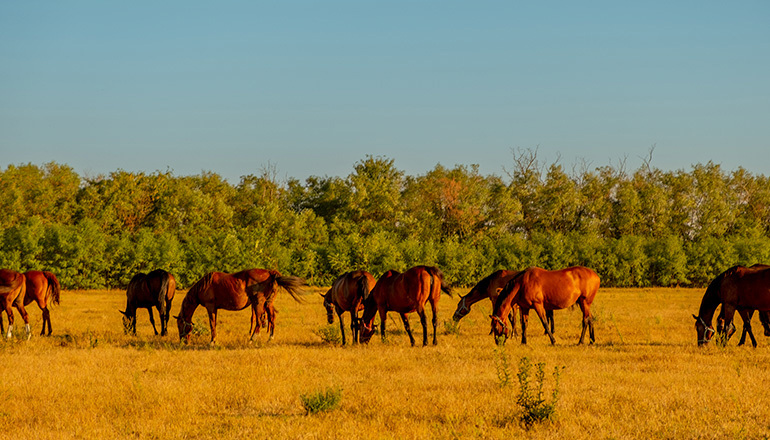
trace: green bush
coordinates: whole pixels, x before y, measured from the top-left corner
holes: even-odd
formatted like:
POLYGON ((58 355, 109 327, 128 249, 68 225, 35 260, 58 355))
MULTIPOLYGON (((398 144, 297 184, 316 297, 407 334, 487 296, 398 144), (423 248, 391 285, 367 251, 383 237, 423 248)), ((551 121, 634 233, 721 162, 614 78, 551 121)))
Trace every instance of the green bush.
POLYGON ((342 396, 342 390, 339 388, 328 388, 325 390, 307 394, 301 394, 300 399, 307 415, 334 410, 338 408, 340 404, 342 396))
POLYGON ((519 364, 519 371, 517 375, 520 387, 517 402, 521 409, 520 421, 527 429, 531 428, 534 424, 554 420, 556 411, 556 404, 559 398, 559 382, 561 369, 555 366, 553 375, 554 379, 554 384, 550 401, 547 401, 543 396, 544 392, 545 372, 545 363, 542 362, 535 364, 534 378, 536 383, 532 385, 532 362, 526 357, 522 357, 519 364))

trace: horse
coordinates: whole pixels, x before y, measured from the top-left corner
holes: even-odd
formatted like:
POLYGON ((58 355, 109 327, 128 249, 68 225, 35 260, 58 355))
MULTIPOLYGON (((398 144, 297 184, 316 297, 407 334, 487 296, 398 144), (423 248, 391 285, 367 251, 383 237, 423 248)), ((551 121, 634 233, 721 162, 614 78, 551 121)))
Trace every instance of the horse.
POLYGON ((381 327, 381 335, 384 342, 387 311, 394 311, 400 314, 412 346, 416 344, 412 334, 407 314, 416 311, 420 317, 423 330, 423 346, 427 346, 427 321, 424 307, 426 302, 430 302, 432 313, 433 335, 433 345, 437 345, 437 307, 441 291, 445 292, 451 296, 451 288, 445 281, 442 273, 438 268, 430 266, 416 266, 402 273, 392 270, 385 272, 378 280, 364 303, 364 311, 362 319, 362 329, 360 338, 362 343, 367 343, 375 332, 374 323, 375 315, 379 312, 381 327))
MULTIPOLYGON (((500 292, 507 282, 520 273, 520 271, 498 270, 480 281, 458 302, 456 310, 453 316, 453 320, 457 322, 469 313, 471 305, 484 299, 489 298, 494 306, 500 292)), ((515 322, 515 317, 518 306, 514 305, 508 318, 515 336, 517 333, 515 322)), ((555 331, 554 326, 553 311, 549 309, 546 313, 552 334, 555 331)))
POLYGON ((349 312, 351 316, 351 331, 353 335, 353 343, 359 343, 360 319, 358 316, 358 312, 364 309, 364 300, 369 296, 370 290, 375 284, 375 279, 370 273, 362 270, 357 270, 343 274, 335 280, 332 286, 325 295, 323 295, 324 300, 323 304, 327 312, 327 319, 329 324, 334 323, 334 311, 338 315, 342 339, 342 345, 346 344, 345 332, 342 315, 345 312, 349 312))
POLYGON ((26 280, 26 293, 24 299, 24 307, 35 301, 42 312, 43 323, 40 335, 45 335, 46 325, 48 329, 48 336, 52 335, 52 328, 50 314, 48 307, 49 303, 60 304, 60 294, 61 288, 58 280, 54 273, 46 271, 28 271, 24 273, 26 280))
POLYGON ((136 309, 143 308, 148 310, 149 316, 155 335, 158 335, 152 308, 157 308, 161 323, 161 336, 166 336, 172 303, 176 290, 176 281, 173 275, 162 269, 152 270, 147 274, 141 273, 134 275, 129 283, 126 293, 127 301, 125 311, 120 311, 123 315, 124 332, 136 335, 136 309))
POLYGON ((190 340, 190 334, 193 328, 192 317, 199 304, 207 310, 211 332, 211 345, 216 344, 216 318, 218 309, 237 311, 252 306, 252 312, 250 332, 250 340, 253 341, 260 330, 264 314, 267 314, 268 329, 270 332, 269 339, 273 338, 275 311, 272 303, 277 293, 277 287, 284 288, 296 301, 301 302, 297 295, 301 293, 301 287, 306 285, 305 281, 298 277, 281 275, 277 270, 249 269, 232 274, 221 272, 211 272, 205 275, 189 289, 184 299, 177 319, 180 341, 184 339, 187 344, 190 340))
POLYGON ((546 311, 566 308, 578 303, 583 313, 582 330, 578 345, 583 343, 587 328, 591 345, 595 342, 593 319, 590 312, 590 307, 594 300, 600 285, 600 277, 592 270, 581 265, 568 268, 551 271, 535 267, 528 268, 510 280, 500 293, 495 303, 493 315, 490 315, 492 328, 490 332, 497 339, 503 336, 506 340, 510 332, 504 319, 508 316, 514 304, 519 305, 521 312, 522 344, 527 344, 526 333, 529 310, 534 307, 553 346, 555 339, 546 321, 546 311))
MULTIPOLYGON (((756 348, 757 344, 750 325, 755 310, 748 310, 746 319, 739 311, 739 315, 743 321, 743 325, 741 337, 738 346, 744 345, 746 340, 747 334, 751 339, 753 346, 756 348)), ((724 335, 726 340, 729 340, 735 331, 734 325, 729 333, 725 327, 724 309, 723 307, 717 320, 717 325, 716 330, 717 334, 724 335)), ((764 336, 770 336, 770 311, 759 311, 760 322, 764 329, 764 336)))
MULTIPOLYGON (((26 291, 26 277, 21 273, 7 269, 0 269, 0 302, 2 309, 0 312, 4 311, 8 314, 9 325, 6 337, 8 339, 12 338, 14 319, 12 307, 16 307, 25 323, 25 330, 28 341, 31 336, 31 332, 28 315, 24 307, 24 302, 26 291)), ((2 325, 2 320, 0 317, 0 333, 4 332, 2 325)))
POLYGON ((692 315, 695 320, 695 325, 698 345, 702 346, 707 344, 716 332, 712 326, 713 317, 718 305, 722 304, 721 316, 725 319, 721 330, 729 336, 736 330, 733 323, 734 312, 738 311, 744 322, 744 327, 751 337, 753 345, 757 346, 751 330, 750 315, 750 310, 759 310, 760 313, 770 311, 770 266, 762 265, 756 265, 748 267, 738 265, 730 268, 720 274, 710 283, 705 292, 700 305, 698 315, 692 315))

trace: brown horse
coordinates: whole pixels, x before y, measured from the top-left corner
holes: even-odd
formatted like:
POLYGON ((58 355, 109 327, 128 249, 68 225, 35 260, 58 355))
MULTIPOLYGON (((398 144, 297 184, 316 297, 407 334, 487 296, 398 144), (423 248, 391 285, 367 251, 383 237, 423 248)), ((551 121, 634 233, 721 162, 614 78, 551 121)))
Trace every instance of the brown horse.
POLYGON ((360 319, 358 316, 358 312, 364 309, 364 300, 369 296, 370 290, 375 284, 375 279, 370 273, 362 270, 356 270, 344 274, 336 279, 327 293, 323 296, 324 300, 323 304, 327 312, 327 319, 329 324, 334 323, 334 311, 338 315, 342 337, 342 345, 346 344, 345 332, 342 314, 345 312, 349 312, 351 316, 351 331, 353 335, 353 343, 359 343, 360 319))
POLYGON ((717 276, 708 286, 701 302, 698 315, 694 315, 698 346, 706 345, 715 333, 712 323, 713 317, 718 306, 722 304, 722 315, 724 322, 722 329, 729 337, 735 330, 733 322, 734 313, 738 311, 744 322, 744 326, 752 339, 752 343, 756 346, 750 324, 750 311, 759 310, 761 314, 770 310, 770 267, 763 265, 756 265, 751 267, 733 266, 717 276))
MULTIPOLYGON (((494 306, 500 292, 507 283, 510 280, 520 273, 520 271, 498 270, 480 281, 459 301, 455 312, 452 319, 457 322, 469 313, 472 305, 488 297, 494 306)), ((514 305, 508 318, 515 336, 517 333, 515 322, 515 318, 518 306, 514 305)), ((554 331, 553 310, 548 310, 546 313, 552 334, 554 331)))
MULTIPOLYGON (((738 346, 744 345, 747 335, 749 336, 754 347, 757 347, 757 342, 754 336, 750 323, 754 313, 754 310, 748 310, 744 313, 738 312, 744 323, 740 340, 738 346)), ((724 307, 722 307, 719 318, 717 320, 717 334, 723 335, 725 337, 725 341, 730 341, 729 340, 735 331, 734 325, 730 329, 726 329, 724 315, 724 307)), ((759 311, 760 322, 764 329, 765 336, 770 336, 770 311, 759 311)), ((770 265, 759 264, 750 265, 750 269, 757 269, 770 268, 770 265)))
POLYGON ((597 274, 591 269, 579 266, 558 270, 550 271, 535 267, 528 268, 509 281, 499 295, 495 305, 491 323, 491 333, 497 338, 503 336, 507 339, 509 330, 504 319, 510 312, 514 304, 518 304, 521 310, 522 344, 526 344, 526 332, 529 310, 534 307, 552 343, 555 344, 555 340, 546 320, 546 311, 566 308, 578 303, 583 313, 582 330, 578 345, 583 343, 587 327, 589 331, 590 344, 595 342, 593 323, 590 307, 600 286, 600 280, 597 274))
MULTIPOLYGON (((21 315, 25 323, 25 329, 28 340, 31 336, 31 332, 28 315, 24 307, 24 302, 26 291, 26 278, 22 273, 7 269, 0 269, 0 303, 2 306, 0 313, 4 311, 8 314, 9 326, 6 336, 9 340, 13 334, 13 327, 14 319, 12 307, 15 307, 21 315)), ((0 316, 0 333, 4 332, 2 325, 2 320, 0 316)))
POLYGON ((291 276, 282 276, 277 270, 251 269, 231 274, 220 272, 209 272, 190 288, 183 301, 177 321, 180 339, 188 343, 193 326, 192 321, 193 314, 199 305, 205 307, 208 313, 211 332, 211 345, 216 343, 216 316, 219 309, 237 311, 252 306, 250 337, 252 341, 260 330, 263 316, 266 312, 270 334, 269 339, 273 337, 275 311, 272 303, 277 293, 277 286, 285 289, 296 301, 301 302, 297 295, 301 293, 301 287, 306 285, 302 278, 291 276))
POLYGON ((124 330, 136 335, 136 309, 143 308, 148 309, 150 319, 155 335, 158 335, 154 319, 152 307, 156 307, 160 315, 161 327, 161 336, 166 336, 172 301, 176 291, 176 281, 173 275, 163 269, 156 269, 147 274, 141 273, 135 275, 130 281, 126 292, 127 302, 125 311, 120 311, 123 315, 124 330))
POLYGON ((423 346, 427 345, 427 320, 424 306, 426 302, 430 302, 432 311, 433 337, 433 345, 437 344, 436 330, 437 326, 437 307, 441 291, 451 295, 451 289, 444 280, 443 274, 438 268, 429 266, 416 266, 402 273, 391 270, 382 275, 375 285, 365 303, 362 321, 361 342, 365 343, 370 340, 375 331, 374 324, 375 315, 379 312, 381 327, 381 335, 384 342, 385 336, 385 324, 388 311, 394 311, 400 314, 412 346, 416 343, 409 324, 407 314, 416 311, 420 317, 423 330, 423 346))
POLYGON ((48 335, 50 336, 52 332, 52 328, 49 309, 48 308, 49 303, 60 304, 60 285, 58 280, 53 272, 43 271, 28 271, 24 273, 26 280, 26 292, 23 305, 27 306, 34 300, 42 311, 43 324, 40 336, 45 335, 46 325, 48 329, 48 335))

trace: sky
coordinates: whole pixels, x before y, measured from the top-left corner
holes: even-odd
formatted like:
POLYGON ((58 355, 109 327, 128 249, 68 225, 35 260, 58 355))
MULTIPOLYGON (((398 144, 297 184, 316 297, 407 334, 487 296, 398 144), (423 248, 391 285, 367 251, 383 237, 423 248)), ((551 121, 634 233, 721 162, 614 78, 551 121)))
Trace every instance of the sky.
POLYGON ((535 150, 542 163, 596 167, 624 163, 630 171, 640 166, 653 149, 651 165, 662 170, 683 170, 712 161, 729 171, 742 167, 755 174, 770 174, 770 1, 502 1, 402 0, 168 1, 0 0, 0 166, 54 162, 69 165, 82 176, 93 177, 119 170, 150 173, 170 171, 177 176, 214 172, 236 185, 242 176, 272 170, 282 179, 350 175, 356 163, 369 156, 389 158, 407 175, 420 176, 437 166, 478 165, 482 174, 506 175, 516 151, 535 150))

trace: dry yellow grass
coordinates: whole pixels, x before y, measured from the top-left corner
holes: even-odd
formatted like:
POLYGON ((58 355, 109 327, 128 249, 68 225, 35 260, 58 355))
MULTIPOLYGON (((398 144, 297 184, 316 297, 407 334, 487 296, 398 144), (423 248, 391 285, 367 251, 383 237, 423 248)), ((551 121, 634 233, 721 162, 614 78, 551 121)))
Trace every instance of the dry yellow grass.
MULTIPOLYGON (((34 335, 30 341, 19 339, 1 342, 0 430, 6 439, 98 438, 102 439, 341 438, 567 438, 767 438, 770 434, 770 400, 766 387, 770 357, 770 340, 758 334, 760 348, 728 346, 697 349, 692 314, 697 310, 702 289, 601 289, 594 306, 597 345, 575 347, 581 329, 578 309, 555 312, 557 345, 550 346, 537 319, 531 319, 528 347, 510 340, 504 349, 511 362, 512 385, 501 390, 495 367, 496 352, 489 329, 490 302, 479 303, 461 323, 459 334, 445 334, 441 324, 438 347, 411 348, 397 315, 388 323, 390 337, 384 345, 377 335, 367 347, 343 347, 326 345, 314 332, 327 324, 319 295, 308 295, 306 304, 297 304, 286 295, 279 295, 276 339, 248 345, 249 312, 219 312, 218 347, 208 348, 208 335, 194 336, 192 346, 180 347, 174 324, 168 338, 153 337, 145 310, 139 310, 138 337, 124 335, 118 310, 124 305, 123 291, 63 292, 61 305, 52 311, 54 336, 40 338, 41 311, 30 305, 34 335), (527 431, 516 422, 517 365, 521 355, 552 367, 564 366, 556 421, 527 431), (341 409, 306 417, 298 396, 329 387, 342 388, 341 409)), ((450 319, 458 298, 441 297, 440 324, 450 319)), ((412 326, 421 342, 419 321, 413 315, 412 326)), ((205 323, 205 311, 199 308, 194 320, 205 323)), ((178 312, 183 294, 174 300, 173 312, 178 312)))

